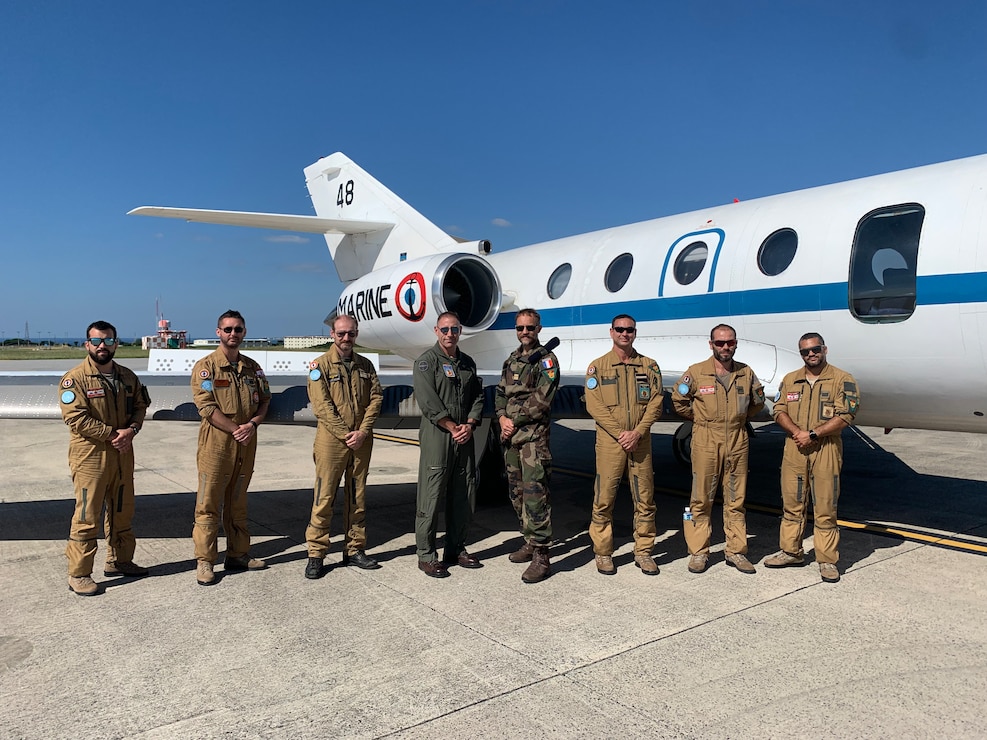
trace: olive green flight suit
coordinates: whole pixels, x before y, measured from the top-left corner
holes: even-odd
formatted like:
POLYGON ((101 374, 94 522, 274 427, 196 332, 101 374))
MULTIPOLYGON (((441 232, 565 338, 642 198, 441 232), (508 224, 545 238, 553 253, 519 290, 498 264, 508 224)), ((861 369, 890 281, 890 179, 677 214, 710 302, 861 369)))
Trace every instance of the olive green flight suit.
POLYGON ((691 452, 693 480, 690 501, 692 521, 683 523, 684 534, 690 555, 708 554, 712 529, 710 515, 717 488, 722 478, 724 492, 723 523, 727 554, 747 554, 745 507, 749 446, 747 422, 764 408, 765 402, 763 387, 750 367, 734 360, 734 370, 720 381, 717 377, 713 357, 705 361, 691 366, 680 379, 672 394, 673 406, 677 414, 693 421, 691 452))
POLYGON ((661 370, 655 361, 636 352, 625 362, 620 361, 614 350, 593 362, 586 371, 586 409, 596 422, 596 474, 594 503, 589 531, 595 554, 608 556, 613 554, 612 514, 617 491, 623 473, 627 470, 635 511, 634 520, 635 555, 651 555, 656 535, 651 434, 651 426, 661 417, 663 394, 661 370), (625 452, 617 440, 621 432, 635 430, 642 436, 635 451, 625 452))
POLYGON ((330 525, 336 493, 345 471, 344 538, 344 552, 351 555, 366 548, 365 509, 366 484, 373 444, 373 426, 379 416, 383 401, 383 393, 373 363, 354 352, 348 364, 340 356, 334 344, 329 350, 311 363, 307 388, 312 408, 318 422, 313 452, 316 469, 313 505, 306 536, 309 557, 324 558, 330 548, 330 525), (368 436, 358 449, 350 449, 346 444, 347 433, 360 430, 368 436))
POLYGON ((496 390, 495 407, 498 418, 506 417, 514 424, 516 432, 504 445, 505 463, 507 469, 510 498, 521 524, 521 533, 527 543, 540 546, 550 544, 552 536, 550 495, 549 488, 552 459, 550 445, 551 405, 560 381, 558 360, 551 351, 533 365, 528 358, 539 349, 540 344, 529 351, 515 350, 504 363, 501 379, 496 390))
POLYGON ((437 559, 436 534, 438 523, 438 504, 441 496, 445 494, 446 552, 453 557, 464 549, 475 503, 477 481, 473 439, 462 445, 456 444, 448 432, 436 424, 447 417, 457 424, 481 420, 483 406, 482 380, 478 377, 474 360, 457 348, 457 357, 449 358, 437 343, 416 360, 413 372, 414 395, 422 414, 420 429, 420 458, 417 496, 416 535, 417 554, 420 561, 428 562, 437 559))
POLYGON ((134 451, 120 452, 109 443, 116 431, 134 425, 141 428, 150 399, 146 388, 132 371, 113 362, 114 379, 102 375, 90 356, 65 374, 60 382, 60 408, 64 422, 70 429, 68 460, 75 491, 76 504, 65 554, 68 560, 68 575, 75 577, 91 575, 97 549, 98 521, 103 516, 107 550, 107 564, 132 562, 137 544, 131 526, 135 504, 134 451))
MULTIPOLYGON (((840 490, 840 475, 842 464, 842 439, 840 434, 820 436, 816 442, 801 451, 791 437, 786 440, 781 469, 781 484, 783 503, 783 517, 780 530, 780 549, 794 555, 802 555, 808 495, 812 496, 814 525, 813 542, 816 562, 837 564, 839 557, 839 532, 837 522, 837 506, 840 490)), ((773 410, 774 417, 785 411, 802 430, 808 431, 835 417, 840 417, 851 425, 859 407, 859 389, 852 375, 827 363, 813 384, 808 383, 804 367, 784 376, 773 410)))
POLYGON ((221 508, 223 526, 227 541, 226 556, 230 558, 243 558, 249 553, 250 539, 247 523, 247 490, 253 472, 257 442, 256 433, 245 446, 236 441, 232 435, 211 425, 208 420, 213 413, 222 413, 239 425, 246 424, 271 397, 268 381, 259 363, 241 354, 235 366, 229 362, 220 348, 197 362, 193 368, 191 380, 193 399, 201 418, 197 451, 198 485, 193 533, 195 559, 215 563, 218 552, 217 542, 221 508))

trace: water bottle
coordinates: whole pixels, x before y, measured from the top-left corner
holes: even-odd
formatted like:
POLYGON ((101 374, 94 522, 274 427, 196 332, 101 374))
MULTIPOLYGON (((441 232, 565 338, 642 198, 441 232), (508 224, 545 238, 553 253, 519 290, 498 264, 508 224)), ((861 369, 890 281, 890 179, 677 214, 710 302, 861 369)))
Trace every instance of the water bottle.
POLYGON ((683 517, 684 522, 692 521, 692 515, 691 508, 687 506, 684 510, 683 517))

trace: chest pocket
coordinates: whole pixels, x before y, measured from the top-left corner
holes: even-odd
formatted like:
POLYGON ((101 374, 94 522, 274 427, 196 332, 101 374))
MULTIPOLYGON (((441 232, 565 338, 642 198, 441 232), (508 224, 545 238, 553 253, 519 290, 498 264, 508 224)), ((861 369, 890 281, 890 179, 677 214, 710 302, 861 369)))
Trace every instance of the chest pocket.
POLYGON ((357 400, 361 408, 365 408, 369 403, 372 384, 372 379, 370 373, 363 371, 358 371, 357 376, 357 387, 356 392, 357 400))
POLYGON ((618 379, 615 377, 600 377, 600 391, 602 402, 607 406, 612 408, 618 406, 620 402, 618 379))
POLYGON ((638 404, 647 405, 650 401, 652 397, 652 391, 648 375, 643 373, 635 374, 636 397, 638 404))
POLYGON ((746 417, 750 402, 750 396, 743 384, 738 383, 737 388, 737 415, 740 419, 746 417))

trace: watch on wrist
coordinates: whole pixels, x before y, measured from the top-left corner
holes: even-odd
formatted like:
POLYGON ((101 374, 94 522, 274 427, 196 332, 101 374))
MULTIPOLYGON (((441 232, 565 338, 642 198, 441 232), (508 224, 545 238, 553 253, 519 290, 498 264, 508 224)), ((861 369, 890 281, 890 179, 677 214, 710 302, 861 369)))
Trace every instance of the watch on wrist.
POLYGON ((255 430, 259 426, 256 422, 251 419, 252 420, 248 420, 248 424, 249 423, 254 426, 255 430))
POLYGON ((140 429, 136 423, 130 425, 135 437, 140 431, 140 429))
POLYGON ((815 430, 811 429, 810 431, 809 429, 809 436, 812 441, 816 441, 818 440, 818 436, 815 430))

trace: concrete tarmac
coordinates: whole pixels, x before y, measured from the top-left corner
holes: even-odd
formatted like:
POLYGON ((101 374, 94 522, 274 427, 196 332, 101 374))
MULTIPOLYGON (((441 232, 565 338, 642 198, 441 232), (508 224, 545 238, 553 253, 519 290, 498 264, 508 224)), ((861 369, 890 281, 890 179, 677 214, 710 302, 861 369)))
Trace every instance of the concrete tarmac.
MULTIPOLYGON (((270 563, 265 572, 223 573, 211 588, 196 585, 191 541, 197 423, 149 421, 137 441, 137 562, 152 567, 148 579, 103 578, 103 542, 96 558, 100 595, 85 599, 68 592, 63 551, 74 503, 66 460, 68 433, 61 421, 0 421, 0 445, 5 472, 0 483, 0 738, 543 737, 547 738, 983 737, 987 734, 987 554, 987 461, 983 436, 906 431, 848 430, 840 516, 875 529, 843 528, 840 584, 821 583, 816 565, 744 575, 723 564, 719 506, 714 509, 714 554, 706 574, 690 575, 680 528, 690 475, 673 460, 667 440, 675 425, 655 425, 660 576, 647 578, 633 565, 629 492, 623 487, 616 512, 617 576, 597 574, 587 530, 592 495, 593 431, 589 421, 557 423, 552 431, 555 454, 553 577, 527 586, 506 556, 518 543, 514 513, 508 505, 478 507, 470 547, 486 566, 436 581, 417 571, 413 533, 418 449, 398 441, 376 440, 368 498, 368 550, 384 567, 372 572, 341 566, 338 534, 323 579, 305 580, 305 539, 314 473, 311 428, 263 425, 250 499, 252 554, 270 563), (917 539, 884 536, 882 527, 913 533, 917 539)), ((752 449, 751 500, 756 506, 777 507, 781 436, 771 424, 760 428, 752 449)), ((777 549, 778 513, 749 511, 750 557, 756 564, 777 549)))

